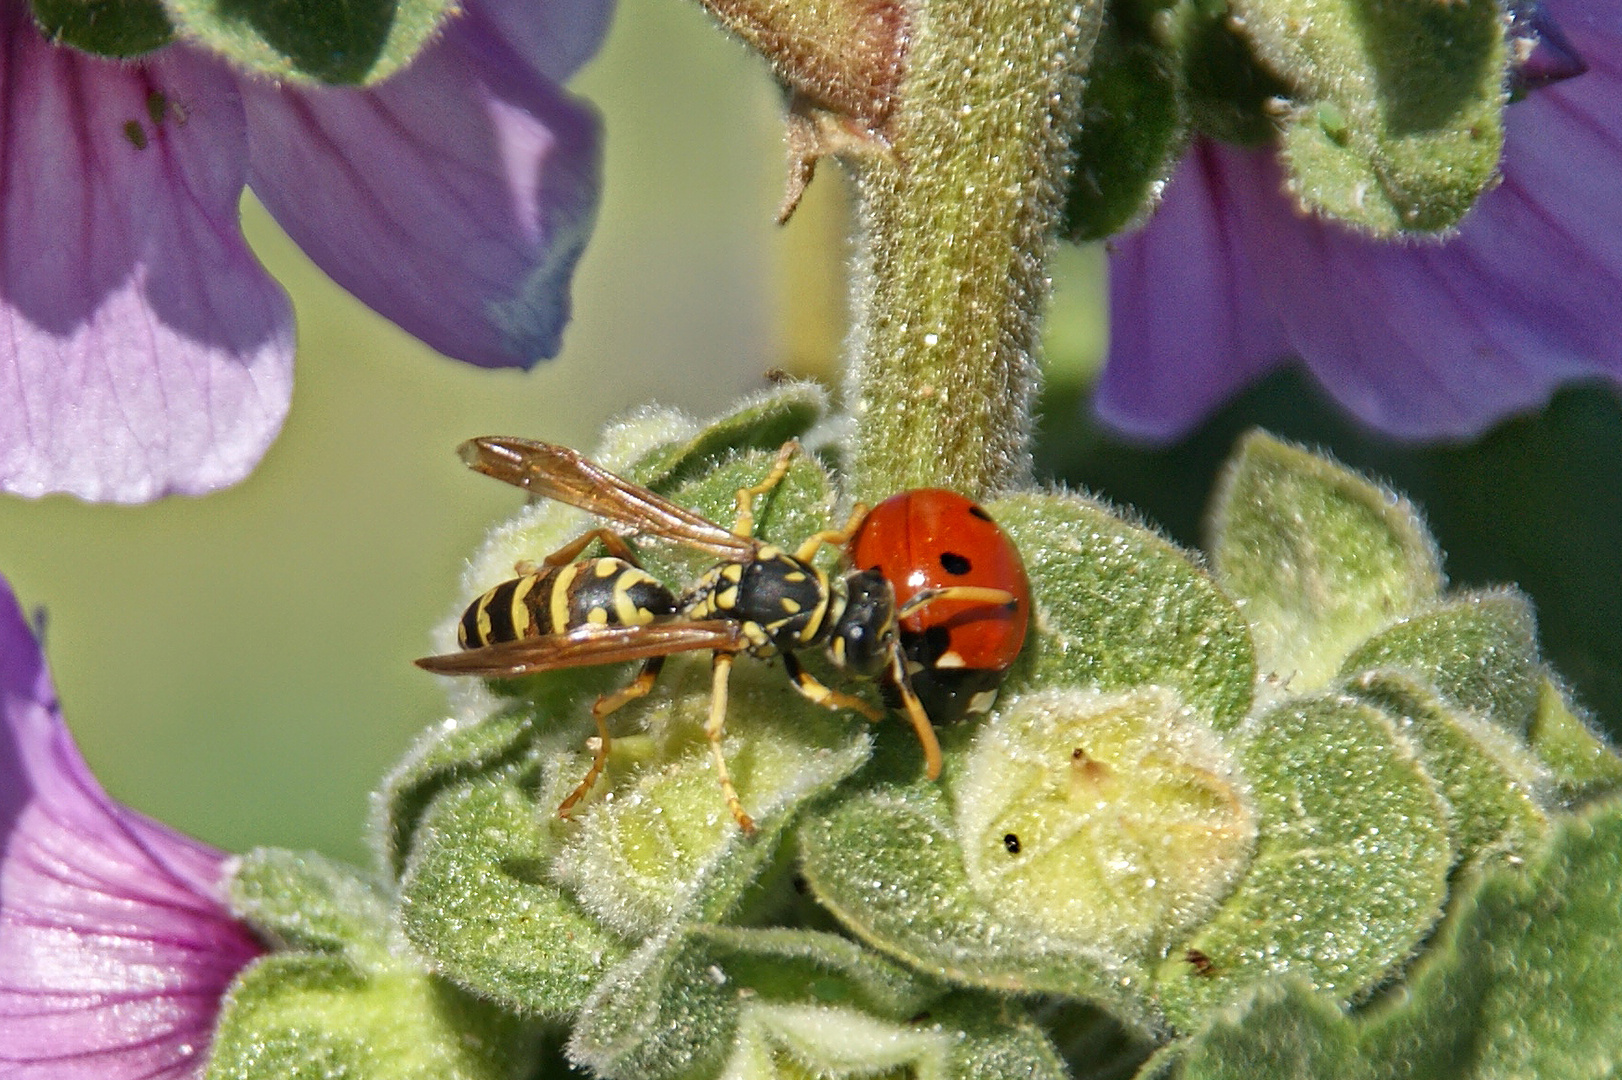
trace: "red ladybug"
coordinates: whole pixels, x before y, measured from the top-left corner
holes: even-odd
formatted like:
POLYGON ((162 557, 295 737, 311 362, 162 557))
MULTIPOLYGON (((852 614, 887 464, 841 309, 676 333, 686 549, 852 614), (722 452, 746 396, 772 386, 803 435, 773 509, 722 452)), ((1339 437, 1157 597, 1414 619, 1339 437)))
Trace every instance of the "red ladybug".
POLYGON ((948 723, 990 709, 1003 676, 1022 648, 1029 620, 1030 594, 1023 563, 1015 545, 984 509, 963 495, 945 489, 915 489, 899 493, 875 507, 860 524, 848 547, 852 565, 861 570, 878 570, 893 586, 899 607, 921 590, 957 586, 978 586, 1006 591, 1016 599, 1012 605, 990 605, 983 602, 943 599, 931 603, 902 621, 900 638, 914 688, 933 722, 948 723))

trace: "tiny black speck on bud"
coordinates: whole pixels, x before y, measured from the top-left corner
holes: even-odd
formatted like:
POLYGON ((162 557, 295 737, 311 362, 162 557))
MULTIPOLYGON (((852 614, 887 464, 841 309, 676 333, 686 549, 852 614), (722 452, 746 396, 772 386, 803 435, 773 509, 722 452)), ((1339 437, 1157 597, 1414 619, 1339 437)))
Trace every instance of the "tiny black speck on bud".
POLYGON ((1017 835, 1013 833, 1008 833, 1003 837, 1003 841, 1005 848, 1010 854, 1015 855, 1019 854, 1021 850, 1021 843, 1017 835))

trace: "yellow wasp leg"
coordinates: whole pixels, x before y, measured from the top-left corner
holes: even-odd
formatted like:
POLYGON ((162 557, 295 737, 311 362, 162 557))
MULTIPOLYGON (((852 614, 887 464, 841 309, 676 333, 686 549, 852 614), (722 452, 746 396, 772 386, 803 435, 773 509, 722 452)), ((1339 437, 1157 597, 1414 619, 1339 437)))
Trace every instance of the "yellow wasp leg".
POLYGON ((884 714, 860 698, 833 690, 805 671, 796 658, 791 653, 781 653, 781 659, 794 687, 808 700, 815 704, 831 709, 848 708, 857 711, 873 723, 883 719, 884 714))
POLYGON ((891 678, 900 696, 903 708, 924 752, 927 778, 931 780, 938 780, 942 766, 941 750, 931 723, 911 684, 900 647, 896 645, 891 652, 891 678))
POLYGON ((869 509, 863 504, 858 503, 843 528, 836 530, 824 530, 814 534, 806 539, 795 553, 795 558, 802 562, 809 562, 824 545, 843 547, 856 532, 869 509))
POLYGON ((611 745, 611 738, 606 725, 607 717, 626 704, 648 694, 653 687, 664 662, 664 657, 654 657, 646 661, 641 672, 633 682, 620 689, 601 696, 591 708, 598 733, 592 765, 582 781, 558 807, 559 817, 567 817, 570 809, 586 795, 604 770, 611 745))
POLYGON ((634 566, 641 566, 635 554, 622 536, 605 528, 595 528, 548 555, 538 564, 525 560, 516 564, 515 569, 520 576, 535 573, 541 564, 548 567, 559 567, 574 562, 585 548, 595 541, 600 541, 610 556, 621 559, 634 566))
POLYGON ((713 675, 712 696, 709 717, 704 727, 704 733, 709 742, 726 805, 742 831, 747 834, 755 831, 755 823, 745 811, 731 779, 723 754, 722 739, 728 701, 729 676, 734 657, 731 653, 715 652, 713 659, 713 675))
POLYGON ((793 457, 800 449, 798 441, 790 438, 780 449, 771 469, 760 483, 751 487, 738 489, 735 496, 736 516, 732 531, 736 536, 752 538, 754 526, 753 504, 755 499, 769 492, 779 484, 786 475, 793 457))

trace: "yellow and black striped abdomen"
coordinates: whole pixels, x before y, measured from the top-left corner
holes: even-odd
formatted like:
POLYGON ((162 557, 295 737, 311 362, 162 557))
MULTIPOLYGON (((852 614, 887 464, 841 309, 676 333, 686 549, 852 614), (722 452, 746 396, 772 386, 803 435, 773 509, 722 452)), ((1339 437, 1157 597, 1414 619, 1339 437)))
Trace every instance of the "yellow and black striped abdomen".
POLYGON ((605 557, 578 561, 559 567, 550 567, 504 582, 482 595, 467 608, 458 625, 458 643, 465 649, 565 632, 581 626, 643 625, 677 610, 677 600, 665 586, 643 570, 621 559, 605 557))

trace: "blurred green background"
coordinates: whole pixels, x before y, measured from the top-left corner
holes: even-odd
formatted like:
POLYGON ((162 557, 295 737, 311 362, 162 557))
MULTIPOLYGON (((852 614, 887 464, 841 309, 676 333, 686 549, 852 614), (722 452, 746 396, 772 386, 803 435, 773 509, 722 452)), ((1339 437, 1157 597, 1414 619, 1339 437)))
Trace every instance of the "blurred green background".
MULTIPOLYGON (((605 50, 573 85, 607 117, 606 187, 598 230, 582 264, 563 356, 529 374, 479 371, 438 357, 330 285, 249 201, 243 206, 250 239, 295 298, 301 339, 292 417, 261 468, 237 490, 130 509, 0 497, 0 566, 25 604, 48 609, 48 649, 68 718, 91 766, 118 798, 230 850, 272 843, 365 860, 361 834, 370 787, 442 708, 434 682, 409 664, 427 648, 427 629, 461 603, 455 580, 486 526, 518 505, 517 493, 465 472, 452 449, 471 434, 511 432, 589 447, 602 420, 630 405, 655 400, 705 415, 764 382, 767 369, 828 374, 842 331, 845 199, 836 169, 824 168, 797 217, 782 231, 770 225, 783 181, 778 96, 757 61, 713 31, 695 5, 623 4, 605 50)), ((1457 582, 1522 581, 1538 601, 1548 648, 1583 700, 1614 726, 1622 715, 1622 411, 1613 392, 1595 387, 1564 393, 1544 416, 1507 425, 1476 446, 1414 451, 1375 440, 1344 424, 1301 377, 1283 376, 1258 387, 1183 446, 1153 452, 1116 444, 1087 425, 1081 405, 1104 346, 1101 252, 1065 250, 1058 260, 1039 471, 1139 508, 1178 539, 1193 544, 1213 471, 1235 435, 1252 422, 1321 446, 1409 491, 1432 517, 1457 582)))

